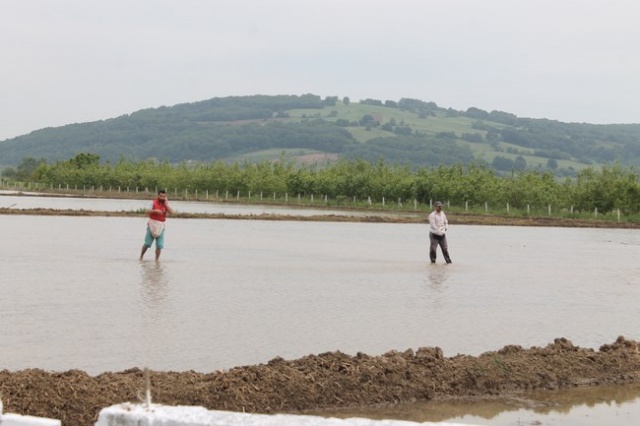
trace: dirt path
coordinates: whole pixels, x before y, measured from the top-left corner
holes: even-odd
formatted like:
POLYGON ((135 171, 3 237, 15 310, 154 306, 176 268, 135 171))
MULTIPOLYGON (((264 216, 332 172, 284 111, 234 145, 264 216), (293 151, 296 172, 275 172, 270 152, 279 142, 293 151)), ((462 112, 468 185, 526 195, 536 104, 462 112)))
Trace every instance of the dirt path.
MULTIPOLYGON (((274 214, 257 214, 253 215, 241 214, 207 213, 178 213, 172 216, 173 218, 194 219, 224 219, 247 220, 300 221, 345 222, 388 223, 426 223, 426 215, 410 214, 395 215, 391 213, 377 212, 370 215, 343 215, 331 213, 324 215, 301 216, 274 214)), ((456 214, 448 213, 449 224, 497 226, 529 226, 562 227, 613 228, 640 229, 640 223, 630 222, 619 222, 591 219, 571 219, 547 217, 523 217, 467 214, 456 214)), ((0 215, 72 216, 133 217, 145 217, 142 213, 130 211, 102 211, 46 209, 40 208, 26 209, 0 208, 0 215)))
MULTIPOLYGON (((277 357, 266 364, 246 366, 206 374, 194 372, 150 372, 151 390, 154 403, 178 405, 197 405, 212 409, 267 413, 294 413, 309 410, 389 404, 466 396, 513 396, 528 390, 640 382, 640 343, 619 337, 615 342, 595 350, 575 347, 570 341, 560 338, 545 347, 522 348, 518 346, 507 346, 495 352, 488 352, 476 357, 463 355, 444 357, 440 348, 433 347, 397 352, 393 351, 380 356, 370 356, 360 353, 352 356, 339 352, 324 353, 289 361, 277 357)), ((145 373, 140 368, 91 376, 82 371, 48 372, 40 370, 0 371, 0 389, 5 411, 61 419, 64 426, 88 426, 94 423, 101 408, 121 402, 139 402, 145 393, 145 373)))
MULTIPOLYGON (((364 210, 360 208, 351 208, 347 206, 338 207, 312 206, 281 204, 274 203, 269 205, 304 209, 309 208, 328 211, 326 215, 303 216, 270 214, 248 215, 213 214, 199 213, 177 213, 173 217, 179 218, 261 220, 358 222, 383 223, 422 223, 426 222, 427 213, 417 213, 409 211, 397 212, 389 210, 364 210), (335 211, 356 212, 366 213, 364 215, 347 215, 335 214, 335 211)), ((552 217, 546 216, 533 216, 529 217, 487 214, 474 214, 466 212, 446 211, 450 224, 479 225, 576 227, 640 229, 640 223, 623 221, 603 220, 595 218, 585 219, 552 217)), ((125 211, 114 212, 106 211, 65 210, 40 208, 28 209, 18 209, 10 207, 0 207, 0 215, 42 215, 65 216, 98 216, 129 217, 144 216, 143 212, 125 211)), ((39 193, 17 192, 3 195, 31 197, 48 197, 97 199, 120 199, 148 201, 152 195, 142 193, 114 192, 89 194, 66 193, 58 191, 46 192, 39 193)), ((226 204, 251 206, 256 204, 235 201, 217 200, 217 204, 226 204)), ((178 198, 171 199, 186 201, 195 201, 178 198)))

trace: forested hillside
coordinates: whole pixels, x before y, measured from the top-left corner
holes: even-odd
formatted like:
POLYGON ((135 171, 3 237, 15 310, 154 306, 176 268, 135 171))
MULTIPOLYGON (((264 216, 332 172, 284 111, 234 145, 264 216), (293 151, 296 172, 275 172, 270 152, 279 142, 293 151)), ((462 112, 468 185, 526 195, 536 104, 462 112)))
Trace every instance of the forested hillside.
POLYGON ((140 161, 151 159, 172 163, 221 161, 228 162, 260 161, 274 159, 305 161, 312 159, 364 159, 414 167, 474 163, 487 165, 499 172, 531 170, 548 170, 559 176, 574 176, 582 168, 616 162, 633 167, 640 166, 640 125, 567 123, 543 119, 520 118, 510 113, 495 111, 488 112, 473 107, 463 111, 440 107, 432 102, 404 98, 397 101, 367 99, 352 103, 348 97, 322 97, 308 94, 301 95, 225 97, 167 107, 152 108, 106 120, 38 130, 29 134, 0 142, 0 167, 16 167, 27 158, 47 162, 66 160, 80 153, 97 154, 103 162, 114 163, 121 159, 140 161))

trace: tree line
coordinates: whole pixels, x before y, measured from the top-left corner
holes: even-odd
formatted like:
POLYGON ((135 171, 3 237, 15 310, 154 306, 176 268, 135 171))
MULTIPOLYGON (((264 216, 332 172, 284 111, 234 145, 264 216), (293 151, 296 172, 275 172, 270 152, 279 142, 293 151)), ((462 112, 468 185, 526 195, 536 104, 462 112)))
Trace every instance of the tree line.
POLYGON ((531 171, 514 172, 509 175, 499 175, 483 164, 455 165, 443 165, 414 169, 407 166, 388 164, 383 161, 343 160, 331 164, 302 166, 286 160, 228 164, 220 161, 197 163, 183 163, 176 165, 151 160, 135 162, 122 159, 115 163, 101 163, 99 155, 82 153, 70 159, 49 164, 43 160, 27 159, 16 169, 6 169, 3 173, 3 180, 14 179, 38 183, 47 186, 133 188, 150 189, 161 188, 205 192, 219 191, 223 193, 282 194, 322 197, 331 199, 352 198, 363 200, 415 200, 425 204, 437 199, 457 205, 481 206, 485 203, 496 205, 508 205, 514 209, 544 208, 548 206, 578 212, 610 212, 618 210, 627 215, 640 214, 640 187, 637 171, 619 164, 614 164, 597 169, 589 168, 580 171, 574 179, 559 180, 551 172, 531 171))

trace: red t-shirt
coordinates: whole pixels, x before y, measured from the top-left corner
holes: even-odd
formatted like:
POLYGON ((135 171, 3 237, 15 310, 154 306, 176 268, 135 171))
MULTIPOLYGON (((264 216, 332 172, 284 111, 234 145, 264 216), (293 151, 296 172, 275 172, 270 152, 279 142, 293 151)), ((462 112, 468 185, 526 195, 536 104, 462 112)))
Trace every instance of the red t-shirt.
POLYGON ((161 215, 155 212, 150 213, 149 217, 154 220, 165 222, 166 220, 167 211, 166 204, 161 202, 157 197, 153 201, 151 210, 158 210, 162 211, 161 215))

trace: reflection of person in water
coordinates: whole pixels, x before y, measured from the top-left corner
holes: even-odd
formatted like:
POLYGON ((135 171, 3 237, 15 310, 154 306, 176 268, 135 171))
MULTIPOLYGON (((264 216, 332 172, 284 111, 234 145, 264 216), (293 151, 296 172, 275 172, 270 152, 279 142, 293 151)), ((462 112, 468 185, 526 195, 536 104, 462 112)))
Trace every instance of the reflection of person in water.
POLYGON ((153 340, 158 339, 166 332, 166 326, 167 316, 169 296, 168 278, 164 266, 161 262, 143 262, 141 265, 141 281, 139 297, 138 299, 142 317, 144 321, 143 325, 147 331, 148 335, 151 339, 150 347, 154 345, 153 340))
POLYGON ((431 263, 436 263, 436 258, 437 254, 436 251, 439 244, 445 260, 447 264, 453 263, 452 262, 449 255, 446 234, 445 234, 448 229, 448 221, 446 216, 442 209, 442 203, 438 200, 435 204, 435 210, 429 214, 428 219, 430 227, 430 231, 429 235, 430 241, 430 247, 429 254, 431 263))
POLYGON ((143 263, 142 270, 142 294, 145 304, 156 305, 164 301, 167 296, 167 281, 162 263, 155 263, 143 263))
POLYGON ((436 289, 440 292, 445 285, 449 277, 448 268, 428 268, 428 281, 432 288, 432 289, 436 289))
POLYGON ((139 313, 140 329, 135 342, 135 351, 140 351, 137 355, 146 363, 153 363, 168 348, 175 344, 175 336, 180 336, 179 324, 173 311, 170 297, 169 276, 166 265, 161 262, 140 262, 140 284, 136 302, 139 313))

